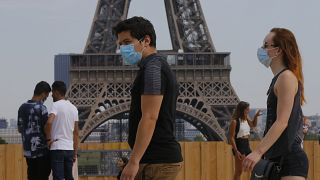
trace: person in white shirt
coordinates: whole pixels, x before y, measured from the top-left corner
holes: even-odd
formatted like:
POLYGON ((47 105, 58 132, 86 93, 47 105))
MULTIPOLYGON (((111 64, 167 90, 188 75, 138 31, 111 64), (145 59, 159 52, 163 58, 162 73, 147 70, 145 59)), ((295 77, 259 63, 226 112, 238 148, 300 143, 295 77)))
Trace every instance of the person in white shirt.
POLYGON ((240 179, 242 172, 242 162, 246 155, 250 154, 251 150, 249 144, 250 128, 256 127, 257 126, 257 122, 258 116, 262 115, 261 114, 259 109, 255 115, 253 120, 250 119, 248 115, 250 109, 249 108, 249 103, 242 101, 240 101, 236 107, 235 111, 232 116, 230 127, 230 140, 232 147, 233 152, 235 159, 235 169, 234 180, 240 180, 240 179))
POLYGON ((46 126, 46 135, 48 144, 50 148, 52 173, 53 175, 53 180, 74 180, 72 173, 73 162, 75 162, 77 156, 78 144, 78 111, 76 107, 69 101, 65 99, 65 95, 67 90, 64 82, 60 81, 55 81, 52 85, 52 95, 54 103, 53 103, 46 126))
POLYGON ((303 134, 300 136, 303 136, 299 138, 301 138, 301 147, 303 150, 304 145, 303 147, 304 142, 304 138, 307 134, 309 129, 310 126, 311 128, 311 124, 309 119, 305 116, 303 116, 303 124, 302 126, 303 130, 303 134))

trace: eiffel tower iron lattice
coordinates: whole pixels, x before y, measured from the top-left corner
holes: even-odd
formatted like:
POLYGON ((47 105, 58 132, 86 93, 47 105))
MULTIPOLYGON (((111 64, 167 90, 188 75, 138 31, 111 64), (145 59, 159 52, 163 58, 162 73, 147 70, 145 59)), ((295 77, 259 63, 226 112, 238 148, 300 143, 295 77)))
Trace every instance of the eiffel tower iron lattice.
MULTIPOLYGON (((165 56, 176 76, 180 86, 180 93, 177 104, 177 116, 191 123, 206 136, 207 140, 226 140, 225 130, 229 123, 231 112, 239 100, 230 82, 230 53, 222 52, 216 52, 201 8, 199 0, 164 0, 173 50, 158 51, 165 56)), ((123 118, 130 108, 130 89, 138 68, 133 66, 123 66, 121 56, 116 53, 117 46, 115 38, 112 34, 112 27, 122 20, 127 18, 130 0, 99 0, 87 42, 83 54, 56 55, 55 60, 55 80, 64 80, 69 86, 67 94, 69 100, 76 105, 79 111, 80 125, 80 137, 82 142, 97 127, 110 119, 123 118)))

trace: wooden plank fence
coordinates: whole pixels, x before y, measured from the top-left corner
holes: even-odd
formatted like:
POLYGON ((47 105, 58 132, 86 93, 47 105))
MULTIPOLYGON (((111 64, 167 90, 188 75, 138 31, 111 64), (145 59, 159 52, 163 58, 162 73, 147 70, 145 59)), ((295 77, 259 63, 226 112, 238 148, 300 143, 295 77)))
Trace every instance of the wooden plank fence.
MULTIPOLYGON (((176 180, 233 180, 234 165, 234 161, 230 146, 224 142, 181 142, 182 152, 184 159, 183 168, 176 180)), ((26 163, 22 153, 23 153, 21 144, 8 144, 4 145, 0 145, 0 180, 27 180, 26 163)), ((304 141, 304 147, 309 159, 309 171, 308 180, 320 180, 320 146, 318 141, 304 141)), ((128 149, 128 145, 125 143, 92 143, 88 144, 81 144, 80 149, 83 150, 111 150, 128 149)), ((116 180, 116 177, 88 177, 80 176, 78 180, 116 180)), ((241 180, 249 180, 250 174, 248 173, 243 173, 241 180)), ((257 146, 258 142, 251 142, 251 148, 253 149, 257 146)))

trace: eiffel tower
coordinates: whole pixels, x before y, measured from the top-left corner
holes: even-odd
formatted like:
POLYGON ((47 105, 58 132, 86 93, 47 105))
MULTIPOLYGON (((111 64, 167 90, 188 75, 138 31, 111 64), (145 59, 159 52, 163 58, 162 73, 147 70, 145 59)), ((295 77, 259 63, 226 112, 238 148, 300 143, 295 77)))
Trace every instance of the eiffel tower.
MULTIPOLYGON (((228 125, 232 111, 239 100, 230 82, 230 53, 224 52, 216 52, 202 10, 199 0, 164 0, 173 50, 158 51, 165 56, 176 76, 180 86, 180 93, 177 104, 177 118, 184 119, 194 126, 209 140, 226 140, 225 130, 228 125)), ((64 80, 68 86, 67 98, 76 105, 79 111, 80 125, 80 138, 82 143, 91 132, 101 124, 111 119, 120 119, 128 116, 130 105, 130 89, 138 68, 133 66, 127 66, 123 65, 121 56, 117 51, 116 39, 112 33, 112 27, 121 21, 127 18, 130 0, 99 0, 91 28, 83 54, 55 55, 55 80, 64 80)))

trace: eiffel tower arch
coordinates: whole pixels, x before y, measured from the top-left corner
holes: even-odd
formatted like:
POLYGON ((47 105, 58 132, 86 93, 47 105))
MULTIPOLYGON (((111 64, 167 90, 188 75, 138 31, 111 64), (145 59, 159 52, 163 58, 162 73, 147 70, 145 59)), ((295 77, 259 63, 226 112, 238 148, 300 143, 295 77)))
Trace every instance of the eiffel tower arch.
MULTIPOLYGON (((173 50, 157 51, 165 56, 177 78, 180 86, 180 93, 177 104, 177 115, 192 124, 205 135, 208 140, 226 140, 225 130, 229 122, 232 110, 239 101, 239 99, 230 83, 230 52, 216 52, 203 14, 199 0, 164 0, 173 50)), ((110 119, 118 119, 130 110, 130 89, 138 68, 133 66, 123 66, 121 55, 116 52, 117 48, 116 39, 112 33, 112 27, 121 21, 127 18, 130 0, 99 0, 91 28, 83 54, 56 55, 55 60, 55 80, 64 80, 68 85, 67 98, 76 105, 79 111, 80 125, 80 138, 82 142, 96 127, 110 119)))

